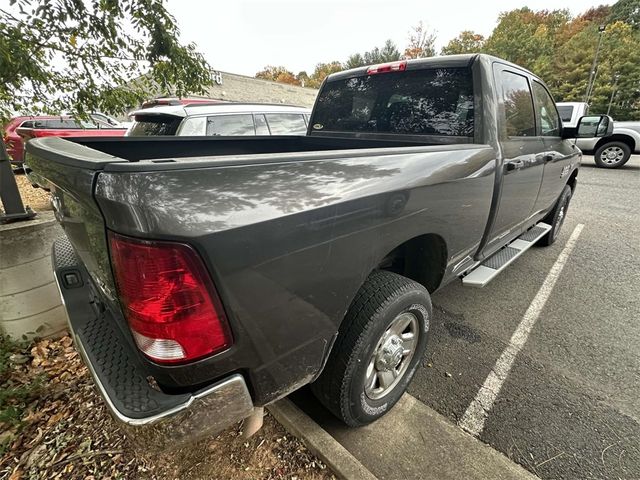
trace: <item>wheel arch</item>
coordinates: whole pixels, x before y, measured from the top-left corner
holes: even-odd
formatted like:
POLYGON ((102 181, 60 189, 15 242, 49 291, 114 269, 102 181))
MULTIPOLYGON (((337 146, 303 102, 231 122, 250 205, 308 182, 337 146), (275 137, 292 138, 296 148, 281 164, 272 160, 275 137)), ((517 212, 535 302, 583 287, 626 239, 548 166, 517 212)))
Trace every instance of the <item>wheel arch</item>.
POLYGON ((567 185, 571 188, 572 192, 572 194, 575 190, 577 183, 578 169, 576 168, 571 174, 568 179, 567 181, 567 185))
POLYGON ((433 233, 427 233, 408 239, 388 252, 377 265, 376 269, 385 270, 400 274, 421 284, 431 293, 439 287, 443 279, 447 264, 447 246, 445 241, 440 235, 433 233))
POLYGON ((594 147, 594 152, 604 145, 608 143, 615 142, 619 142, 624 143, 630 147, 632 155, 635 150, 636 146, 636 140, 631 136, 626 134, 618 133, 610 136, 601 138, 594 147))

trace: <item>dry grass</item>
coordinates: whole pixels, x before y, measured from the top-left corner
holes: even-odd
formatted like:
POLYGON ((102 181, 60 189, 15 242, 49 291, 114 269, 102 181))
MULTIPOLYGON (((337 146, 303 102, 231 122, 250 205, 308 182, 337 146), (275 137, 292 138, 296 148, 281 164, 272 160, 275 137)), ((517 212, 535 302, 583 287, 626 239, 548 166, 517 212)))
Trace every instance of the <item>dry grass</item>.
POLYGON ((3 408, 12 407, 17 414, 0 422, 0 479, 117 479, 303 479, 322 480, 334 478, 331 472, 303 446, 299 440, 291 436, 270 416, 266 416, 264 428, 248 440, 242 439, 238 425, 215 437, 204 440, 182 449, 159 455, 150 456, 137 452, 108 413, 68 336, 57 340, 41 340, 30 348, 14 352, 0 380, 0 389, 19 388, 40 380, 41 386, 32 390, 31 397, 5 400, 3 408))
POLYGON ((15 175, 24 205, 29 206, 36 212, 40 211, 53 210, 50 201, 50 194, 41 188, 34 188, 24 174, 16 173, 15 175))

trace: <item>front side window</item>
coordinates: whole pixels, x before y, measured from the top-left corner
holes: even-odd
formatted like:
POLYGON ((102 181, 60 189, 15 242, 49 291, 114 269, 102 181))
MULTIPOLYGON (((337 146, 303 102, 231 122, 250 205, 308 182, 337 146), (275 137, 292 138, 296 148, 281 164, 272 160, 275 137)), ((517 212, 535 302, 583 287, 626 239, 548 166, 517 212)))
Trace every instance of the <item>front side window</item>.
POLYGON ((527 78, 521 75, 508 71, 502 71, 501 76, 507 135, 511 137, 536 136, 535 120, 532 97, 527 78))
POLYGON ((560 121, 555 104, 545 87, 534 80, 533 85, 536 113, 540 130, 542 136, 560 136, 560 121))
POLYGON ((255 130, 253 120, 253 116, 250 114, 239 114, 237 115, 223 115, 211 116, 207 118, 207 125, 206 132, 207 136, 238 136, 255 135, 255 130))
POLYGON ((311 131, 380 133, 387 134, 428 135, 474 137, 474 95, 471 68, 427 68, 361 76, 331 81, 325 84, 318 98, 311 122, 311 131))
POLYGON ((302 114, 276 113, 272 113, 270 114, 266 114, 266 118, 272 135, 302 135, 306 134, 306 124, 302 114))
POLYGON ((42 126, 38 126, 38 122, 36 122, 36 128, 53 129, 62 129, 66 130, 75 129, 98 129, 98 127, 95 123, 79 120, 81 121, 77 121, 73 119, 53 119, 49 120, 44 120, 42 126))

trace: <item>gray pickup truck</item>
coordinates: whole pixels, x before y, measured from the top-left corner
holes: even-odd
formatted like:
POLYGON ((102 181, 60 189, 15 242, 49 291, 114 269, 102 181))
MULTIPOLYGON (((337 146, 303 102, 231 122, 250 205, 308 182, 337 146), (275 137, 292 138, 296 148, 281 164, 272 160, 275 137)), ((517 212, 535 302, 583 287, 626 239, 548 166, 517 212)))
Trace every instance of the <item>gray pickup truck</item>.
MULTIPOLYGON (((113 415, 127 425, 144 448, 167 448, 216 431, 244 418, 259 423, 262 407, 307 384, 328 409, 350 426, 365 425, 387 412, 402 395, 424 356, 432 313, 430 294, 455 279, 480 288, 534 243, 549 245, 556 240, 576 184, 581 155, 570 139, 580 134, 580 128, 564 130, 551 96, 541 80, 520 67, 487 55, 465 55, 396 62, 330 74, 319 92, 306 136, 266 137, 42 138, 28 142, 26 159, 34 182, 51 190, 56 214, 67 235, 52 248, 54 269, 76 344, 113 415)), ((599 137, 610 133, 609 117, 595 117, 599 137)))

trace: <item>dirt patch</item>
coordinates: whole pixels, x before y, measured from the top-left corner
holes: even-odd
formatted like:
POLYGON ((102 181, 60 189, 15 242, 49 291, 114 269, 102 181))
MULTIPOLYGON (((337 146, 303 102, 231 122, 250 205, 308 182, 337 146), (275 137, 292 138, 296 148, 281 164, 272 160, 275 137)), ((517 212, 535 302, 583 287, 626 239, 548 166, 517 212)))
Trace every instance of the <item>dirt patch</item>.
POLYGON ((8 398, 6 394, 1 400, 2 413, 9 411, 11 415, 0 415, 0 478, 12 479, 144 479, 303 479, 322 480, 335 478, 325 465, 311 454, 298 439, 289 435, 271 416, 266 415, 264 428, 248 440, 241 438, 240 425, 229 429, 218 436, 204 440, 182 449, 159 455, 145 455, 137 452, 108 413, 69 337, 56 340, 43 340, 28 348, 18 349, 8 356, 9 364, 0 378, 0 392, 27 390, 30 394, 8 398))
POLYGON ((29 181, 25 174, 17 173, 15 175, 24 206, 30 206, 35 212, 53 210, 50 201, 50 193, 40 188, 34 188, 29 181))

